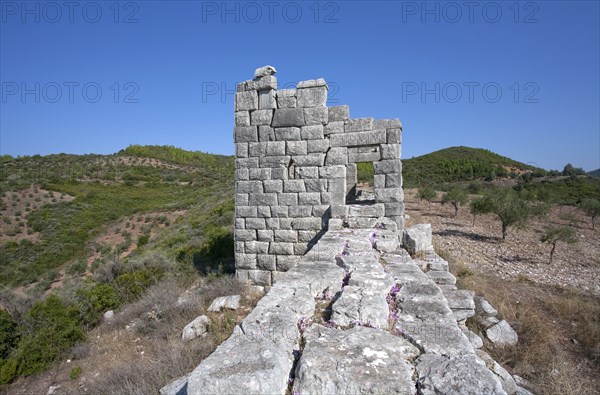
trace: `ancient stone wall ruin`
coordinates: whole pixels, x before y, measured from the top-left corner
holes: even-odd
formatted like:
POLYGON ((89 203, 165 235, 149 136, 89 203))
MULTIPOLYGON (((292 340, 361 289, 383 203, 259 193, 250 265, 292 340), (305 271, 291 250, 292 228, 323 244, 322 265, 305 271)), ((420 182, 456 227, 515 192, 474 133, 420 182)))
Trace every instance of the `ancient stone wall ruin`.
POLYGON ((401 232, 404 224, 404 213, 400 154, 402 125, 398 119, 376 120, 372 118, 350 119, 348 106, 327 107, 328 87, 324 79, 300 81, 295 89, 278 90, 274 67, 266 66, 256 70, 254 79, 238 84, 235 96, 235 120, 234 137, 236 148, 235 245, 236 271, 238 278, 262 285, 271 285, 278 273, 287 271, 312 247, 327 229, 339 229, 347 221, 348 209, 346 202, 352 200, 357 181, 357 162, 372 162, 374 167, 374 197, 373 218, 384 216, 395 221, 401 232))

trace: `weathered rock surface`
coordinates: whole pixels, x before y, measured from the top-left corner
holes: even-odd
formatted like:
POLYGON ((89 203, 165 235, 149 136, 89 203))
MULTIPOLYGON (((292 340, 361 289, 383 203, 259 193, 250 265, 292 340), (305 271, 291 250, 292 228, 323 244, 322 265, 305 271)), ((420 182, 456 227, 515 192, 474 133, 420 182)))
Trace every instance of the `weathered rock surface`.
POLYGON ((206 335, 208 332, 208 328, 210 324, 210 320, 207 316, 203 315, 198 317, 188 324, 184 328, 182 332, 182 341, 189 341, 194 339, 200 336, 206 335))
POLYGON ((518 342, 518 335, 506 321, 503 320, 485 330, 486 337, 493 343, 497 345, 516 345, 518 342))
POLYGON ((217 312, 223 309, 228 309, 235 310, 239 309, 241 297, 240 295, 231 295, 229 296, 224 296, 214 299, 208 309, 208 311, 213 312, 217 312))
POLYGON ((308 329, 305 335, 306 344, 297 366, 293 389, 293 393, 306 394, 415 394, 416 390, 412 377, 415 371, 412 361, 420 354, 419 350, 404 339, 384 331, 359 326, 346 330, 333 329, 315 325, 308 329))
POLYGON ((403 239, 403 244, 405 249, 412 255, 418 252, 432 250, 433 248, 432 243, 432 239, 431 224, 418 224, 407 228, 404 230, 403 239))

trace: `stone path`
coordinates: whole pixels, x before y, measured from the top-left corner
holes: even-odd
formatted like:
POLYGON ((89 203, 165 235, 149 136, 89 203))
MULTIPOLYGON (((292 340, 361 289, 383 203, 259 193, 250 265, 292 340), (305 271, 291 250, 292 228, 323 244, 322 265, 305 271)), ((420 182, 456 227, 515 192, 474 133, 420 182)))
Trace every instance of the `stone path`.
POLYGON ((234 331, 230 338, 221 345, 189 375, 162 389, 161 394, 335 394, 371 393, 376 394, 505 394, 501 381, 478 356, 456 320, 462 320, 473 313, 472 294, 456 289, 452 275, 447 270, 447 264, 432 251, 424 260, 412 260, 407 252, 398 248, 395 224, 384 220, 376 221, 374 228, 329 230, 295 267, 277 276, 275 283, 255 308, 234 331))

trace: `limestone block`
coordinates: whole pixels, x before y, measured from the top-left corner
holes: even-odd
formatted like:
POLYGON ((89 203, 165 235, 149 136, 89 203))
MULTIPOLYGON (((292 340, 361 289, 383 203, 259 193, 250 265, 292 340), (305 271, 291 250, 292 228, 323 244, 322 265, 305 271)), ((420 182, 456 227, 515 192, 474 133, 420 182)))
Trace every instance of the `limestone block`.
POLYGON ((236 184, 236 192, 239 193, 262 193, 263 191, 263 183, 260 181, 238 181, 236 184))
POLYGON ((380 161, 381 157, 379 146, 371 146, 369 147, 354 147, 348 149, 348 158, 351 163, 371 162, 380 161))
POLYGON ((291 255, 287 256, 283 255, 279 255, 278 257, 277 255, 277 270, 280 271, 287 271, 292 267, 298 264, 300 257, 295 255, 291 255))
MULTIPOLYGON (((266 228, 269 230, 272 230, 279 229, 279 218, 275 217, 271 217, 273 218, 269 218, 265 219, 266 228)), ((275 207, 271 208, 274 209, 275 209, 275 207)))
POLYGON ((255 206, 236 206, 235 211, 236 216, 239 217, 257 217, 257 207, 255 206))
POLYGON ((277 205, 277 193, 249 193, 249 205, 254 206, 273 206, 277 205))
POLYGON ((307 141, 287 141, 286 144, 286 154, 289 155, 305 155, 308 153, 307 148, 307 141))
POLYGON ((330 123, 332 122, 345 121, 349 119, 349 106, 345 105, 340 105, 342 106, 333 106, 328 108, 329 114, 328 118, 330 123))
POLYGON ((278 167, 280 168, 272 168, 271 171, 271 178, 274 180, 282 180, 287 179, 288 171, 288 169, 283 167, 278 167))
POLYGON ((322 227, 322 222, 320 218, 296 218, 292 220, 291 227, 294 230, 320 230, 322 227))
POLYGON ((304 119, 305 125, 324 125, 328 123, 328 112, 327 107, 313 107, 309 108, 303 108, 304 119))
POLYGON ((399 144, 383 144, 379 147, 381 147, 381 159, 399 159, 400 157, 400 148, 399 144))
POLYGON ((309 192, 323 192, 327 191, 327 180, 317 179, 316 180, 316 176, 314 179, 305 179, 305 183, 306 191, 309 192))
MULTIPOLYGON (((298 179, 317 179, 319 174, 319 167, 314 166, 310 166, 308 167, 297 167, 295 170, 295 178, 298 179)), ((306 180, 305 183, 306 185, 306 180)))
POLYGON ((277 108, 283 109, 284 108, 296 108, 297 104, 296 93, 296 89, 284 89, 277 91, 276 96, 277 104, 277 108))
POLYGON ((236 169, 235 172, 235 177, 236 181, 250 180, 249 179, 249 169, 236 169))
POLYGON ((239 112, 235 112, 235 122, 234 126, 250 126, 250 118, 249 111, 237 111, 239 112))
POLYGON ((276 270, 276 256, 267 254, 259 254, 261 255, 257 255, 257 267, 258 269, 267 270, 271 271, 276 270))
POLYGON ((245 242, 245 250, 246 254, 268 254, 269 244, 268 242, 253 241, 248 241, 250 242, 245 242))
POLYGON ((267 76, 276 74, 276 70, 273 66, 267 65, 256 69, 254 74, 254 78, 257 79, 267 76))
POLYGON ((258 93, 259 97, 259 109, 276 109, 277 105, 275 96, 276 90, 272 89, 268 89, 270 90, 265 90, 261 91, 258 93))
POLYGON ((256 91, 246 91, 240 92, 235 93, 235 111, 250 111, 258 109, 258 95, 256 91))
POLYGON ((308 140, 307 145, 308 153, 322 153, 326 152, 329 148, 330 147, 330 143, 329 139, 324 139, 320 140, 308 140))
POLYGON ((427 274, 436 284, 443 285, 455 285, 456 283, 456 279, 451 273, 443 271, 431 271, 427 272, 427 274))
POLYGON ((333 165, 329 166, 320 167, 319 171, 320 177, 323 179, 345 178, 346 174, 346 167, 342 165, 333 165))
POLYGON ((258 157, 266 155, 267 143, 268 142, 251 142, 253 143, 248 143, 248 150, 249 156, 254 157, 258 157))
POLYGON ((332 204, 334 200, 333 197, 333 193, 329 192, 321 192, 321 204, 326 205, 330 205, 332 204))
POLYGON ((256 229, 254 230, 261 229, 266 229, 265 219, 263 218, 246 218, 246 229, 256 229))
POLYGON ((300 205, 302 206, 290 206, 289 209, 289 217, 292 218, 301 218, 310 217, 312 214, 312 206, 304 205, 300 205))
POLYGON ((245 143, 237 143, 235 144, 236 150, 236 157, 239 158, 246 158, 249 156, 249 152, 248 143, 244 142, 245 143))
POLYGON ((297 86, 297 89, 307 88, 320 87, 324 86, 327 87, 326 81, 322 78, 318 78, 320 79, 307 80, 298 82, 296 88, 297 86))
POLYGON ((355 132, 366 131, 370 131, 374 129, 373 127, 374 119, 370 117, 364 118, 348 119, 345 123, 345 129, 344 127, 346 133, 355 132))
POLYGON ((317 86, 315 87, 307 88, 303 88, 297 89, 297 103, 298 107, 304 107, 306 108, 311 107, 326 106, 327 96, 327 86, 317 86))
POLYGON ((285 141, 300 140, 300 128, 296 127, 277 127, 279 128, 275 128, 275 136, 276 140, 281 141, 285 141))
POLYGON ((305 335, 306 345, 297 367, 293 393, 308 394, 415 394, 415 386, 412 379, 414 368, 411 363, 419 354, 419 350, 404 339, 383 331, 357 326, 346 331, 327 328, 319 325, 311 326, 305 335))
POLYGON ((482 350, 475 350, 477 356, 481 358, 489 369, 495 374, 497 375, 501 382, 503 388, 509 395, 513 395, 518 393, 518 388, 517 384, 512 376, 499 364, 488 354, 482 350))
POLYGON ((331 147, 327 153, 325 163, 327 166, 332 165, 348 165, 348 147, 331 147))
POLYGON ((235 126, 234 131, 235 143, 248 142, 254 142, 258 141, 258 130, 256 126, 235 126))
POLYGON ((402 128, 401 121, 397 118, 393 118, 395 119, 375 119, 374 122, 374 129, 379 129, 402 128))
POLYGON ((270 193, 277 192, 275 193, 283 192, 283 181, 281 180, 267 180, 263 181, 264 192, 266 193, 270 193))
POLYGON ((235 233, 235 240, 238 241, 252 241, 256 240, 256 231, 254 230, 236 230, 235 233))
POLYGON ((283 183, 283 188, 284 192, 288 193, 289 192, 305 192, 306 190, 305 185, 305 181, 303 180, 284 180, 283 183))
POLYGON ((257 211, 257 217, 262 218, 270 218, 271 216, 271 210, 270 206, 258 206, 257 211))
POLYGON ((236 193, 235 196, 235 205, 238 206, 248 206, 249 204, 249 195, 244 193, 236 193))
POLYGON ((259 158, 260 167, 265 168, 286 168, 290 161, 290 156, 265 156, 259 158))
POLYGON ((298 203, 298 193, 278 193, 277 196, 278 196, 279 204, 282 206, 290 206, 297 205, 298 203))
POLYGON ((313 239, 318 233, 318 231, 312 230, 299 230, 301 231, 297 231, 298 235, 298 242, 302 242, 307 243, 313 239))
POLYGON ((271 124, 271 122, 273 115, 273 110, 270 110, 266 109, 264 110, 258 110, 252 111, 250 112, 251 120, 251 125, 256 126, 262 125, 266 125, 267 126, 271 124))
POLYGON ((401 173, 402 169, 400 159, 385 159, 387 160, 382 160, 378 162, 374 163, 374 174, 384 174, 401 173))
POLYGON ((403 202, 403 190, 400 188, 388 188, 384 189, 379 189, 375 190, 375 198, 377 202, 403 202))
POLYGON ((285 151, 286 143, 285 141, 268 141, 266 144, 266 155, 273 156, 281 156, 285 155, 285 151))
POLYGON ((331 134, 335 134, 344 133, 344 122, 340 121, 332 121, 330 119, 328 124, 324 126, 324 135, 326 136, 331 134))
POLYGON ((274 241, 277 242, 290 242, 294 243, 298 241, 298 235, 297 231, 293 230, 274 230, 274 241))
POLYGON ((374 188, 377 189, 384 189, 385 187, 385 175, 383 174, 375 174, 374 177, 374 188))
POLYGON ((298 166, 323 166, 325 154, 321 153, 310 153, 302 156, 293 156, 292 158, 298 166))
POLYGON ((259 141, 262 142, 272 141, 275 140, 275 133, 273 128, 269 126, 262 125, 258 127, 258 133, 259 141))
POLYGON ((337 218, 342 219, 346 217, 347 217, 348 210, 348 206, 347 206, 343 204, 338 204, 336 205, 332 205, 331 208, 331 214, 332 218, 337 218))
POLYGON ((234 252, 237 253, 244 253, 245 249, 245 242, 241 241, 235 241, 234 244, 234 252))
POLYGON ((404 230, 403 237, 403 245, 406 250, 412 255, 418 252, 431 250, 433 249, 432 242, 431 224, 418 224, 408 228, 404 230))
POLYGON ((252 254, 242 253, 235 253, 234 256, 235 256, 236 268, 247 269, 252 269, 256 268, 256 255, 252 254))
POLYGON ((328 229, 331 230, 341 230, 343 227, 343 220, 341 219, 331 218, 328 223, 328 229))
POLYGON ((272 90, 277 89, 277 78, 273 75, 268 75, 257 79, 245 81, 245 82, 238 84, 237 88, 238 92, 241 91, 253 91, 272 90))
POLYGON ((294 243, 294 255, 303 255, 308 251, 308 247, 306 243, 294 243))
POLYGON ((391 173, 385 175, 386 183, 386 188, 401 188, 402 186, 402 177, 401 173, 391 173))
POLYGON ((404 211, 404 204, 399 202, 387 202, 383 204, 385 205, 385 216, 388 217, 395 216, 399 216, 403 215, 404 211))
POLYGON ((250 281, 254 284, 259 285, 271 285, 271 273, 270 271, 260 270, 249 270, 248 273, 248 277, 250 281))
POLYGON ((386 136, 387 144, 401 144, 401 129, 399 128, 396 128, 392 129, 387 129, 386 132, 386 136))
POLYGON ((476 312, 484 315, 493 317, 497 316, 498 312, 485 298, 478 296, 474 297, 476 312))
POLYGON ((245 224, 245 219, 243 218, 236 218, 235 221, 235 229, 246 229, 245 224))
POLYGON ((301 108, 285 108, 281 109, 276 109, 275 112, 272 123, 272 126, 276 128, 283 127, 300 127, 306 125, 305 120, 305 111, 301 108))
MULTIPOLYGON (((287 206, 279 205, 281 206, 277 206, 271 207, 272 217, 280 218, 284 218, 288 216, 288 208, 287 206)), ((282 201, 281 194, 278 193, 278 199, 280 203, 282 205, 282 201)), ((298 195, 294 194, 292 195, 296 195, 296 199, 297 201, 297 196, 298 195)), ((288 194, 283 194, 286 195, 288 194)))
POLYGON ((331 147, 344 146, 349 147, 353 146, 370 145, 374 145, 384 143, 386 138, 386 134, 385 130, 373 130, 375 131, 352 132, 348 132, 340 134, 333 134, 330 136, 331 142, 331 147))
MULTIPOLYGON (((268 242, 273 241, 273 230, 258 230, 257 233, 257 237, 258 241, 268 242)), ((272 220, 273 218, 269 219, 272 220)), ((267 225, 268 227, 268 222, 267 225)))
POLYGON ((293 243, 279 242, 271 242, 269 248, 269 254, 282 255, 294 255, 293 250, 293 243))
POLYGON ((249 169, 249 179, 251 180, 258 181, 269 180, 271 177, 271 169, 269 168, 251 168, 253 169, 249 169))
POLYGON ((298 201, 300 205, 319 205, 321 202, 321 194, 318 192, 303 192, 298 194, 298 201))

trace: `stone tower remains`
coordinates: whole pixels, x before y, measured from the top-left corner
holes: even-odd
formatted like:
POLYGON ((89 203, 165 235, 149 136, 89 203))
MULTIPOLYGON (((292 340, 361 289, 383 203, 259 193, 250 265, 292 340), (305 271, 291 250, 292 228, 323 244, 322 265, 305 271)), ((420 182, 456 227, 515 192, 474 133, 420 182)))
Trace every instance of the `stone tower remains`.
POLYGON ((294 89, 277 90, 276 70, 269 65, 256 70, 253 79, 238 84, 235 96, 235 116, 234 139, 236 147, 235 204, 235 256, 237 277, 259 285, 271 285, 280 272, 285 272, 316 244, 320 236, 329 229, 338 229, 344 226, 353 227, 353 222, 360 221, 364 224, 370 218, 352 218, 352 208, 346 204, 355 198, 357 179, 357 162, 372 162, 374 171, 374 200, 366 210, 373 219, 384 217, 395 221, 400 235, 404 227, 404 212, 400 155, 402 126, 399 119, 350 118, 348 105, 327 107, 328 87, 324 79, 300 81, 294 89))

